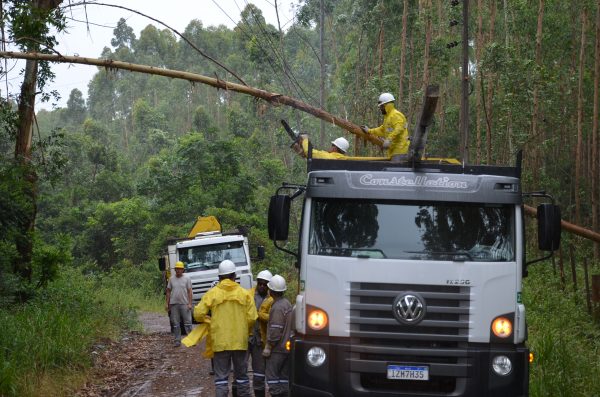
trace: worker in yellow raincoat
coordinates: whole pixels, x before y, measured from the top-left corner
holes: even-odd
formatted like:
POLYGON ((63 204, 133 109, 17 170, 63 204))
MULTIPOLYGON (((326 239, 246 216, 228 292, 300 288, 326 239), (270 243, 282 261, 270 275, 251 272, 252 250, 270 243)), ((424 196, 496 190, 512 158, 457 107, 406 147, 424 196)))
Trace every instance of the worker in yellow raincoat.
POLYGON ((367 125, 361 126, 362 132, 385 138, 382 146, 387 152, 387 156, 393 160, 399 156, 407 154, 409 146, 409 137, 406 118, 403 113, 397 110, 394 105, 395 97, 390 93, 382 93, 379 97, 378 102, 378 106, 381 112, 384 116, 383 124, 376 128, 369 128, 367 125))
POLYGON ((255 324, 249 339, 249 344, 248 348, 250 355, 253 375, 252 384, 255 397, 265 397, 265 358, 261 355, 265 346, 266 334, 269 312, 273 299, 268 293, 267 283, 272 279, 272 273, 268 270, 261 270, 256 277, 256 286, 250 290, 252 296, 256 307, 259 313, 258 320, 255 324), (266 319, 260 315, 260 312, 266 311, 266 319))
MULTIPOLYGON (((327 151, 312 149, 312 158, 319 159, 346 159, 346 154, 349 148, 349 143, 344 137, 340 137, 331 142, 331 148, 327 151)), ((309 141, 307 135, 301 135, 299 141, 292 146, 294 151, 303 157, 308 157, 308 150, 309 141)))
POLYGON ((257 317, 257 313, 253 298, 250 293, 235 282, 236 265, 230 260, 225 260, 220 263, 218 270, 219 284, 215 287, 206 292, 194 310, 194 318, 199 322, 204 322, 210 311, 210 334, 214 355, 215 389, 217 397, 227 397, 229 392, 229 373, 233 361, 234 381, 237 386, 237 395, 241 397, 252 396, 247 370, 247 359, 248 337, 257 317))

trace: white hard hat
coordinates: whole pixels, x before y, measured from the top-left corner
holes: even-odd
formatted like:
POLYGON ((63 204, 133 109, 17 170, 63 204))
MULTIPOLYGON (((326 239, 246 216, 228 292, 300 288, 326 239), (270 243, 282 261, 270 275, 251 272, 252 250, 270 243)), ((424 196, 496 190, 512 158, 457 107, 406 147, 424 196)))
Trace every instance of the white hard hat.
POLYGON ((390 93, 382 93, 379 97, 378 102, 378 106, 391 102, 394 102, 395 100, 394 96, 390 93))
POLYGON ((271 280, 273 276, 271 272, 268 270, 263 270, 257 274, 257 279, 261 279, 266 281, 270 281, 271 280))
POLYGON ((285 280, 282 276, 278 275, 274 275, 269 282, 267 286, 270 290, 278 292, 282 292, 286 290, 287 289, 285 280))
POLYGON ((341 137, 340 137, 331 142, 331 143, 343 152, 346 153, 349 147, 349 143, 345 138, 341 137))
POLYGON ((224 260, 219 264, 218 271, 218 275, 221 276, 230 274, 236 272, 236 265, 230 260, 224 260))

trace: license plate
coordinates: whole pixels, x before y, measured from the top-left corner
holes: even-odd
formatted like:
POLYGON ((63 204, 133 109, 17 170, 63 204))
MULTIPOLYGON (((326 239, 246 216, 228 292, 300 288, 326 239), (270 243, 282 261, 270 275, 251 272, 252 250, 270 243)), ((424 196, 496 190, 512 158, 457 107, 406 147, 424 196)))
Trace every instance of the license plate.
POLYGON ((429 380, 429 367, 425 366, 416 366, 394 365, 388 365, 387 370, 387 379, 412 380, 418 380, 425 381, 429 380))

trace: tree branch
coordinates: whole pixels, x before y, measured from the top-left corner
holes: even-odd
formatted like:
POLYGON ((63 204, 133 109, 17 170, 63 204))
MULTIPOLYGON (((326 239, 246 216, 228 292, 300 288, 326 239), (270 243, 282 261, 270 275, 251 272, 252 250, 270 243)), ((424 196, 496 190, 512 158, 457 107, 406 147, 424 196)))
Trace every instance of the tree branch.
POLYGON ((107 59, 102 59, 73 56, 61 56, 52 54, 36 53, 8 52, 0 52, 0 58, 10 58, 40 60, 53 62, 83 64, 104 67, 108 69, 120 69, 149 74, 158 75, 205 84, 220 89, 242 93, 262 99, 271 103, 289 106, 314 116, 341 128, 378 146, 382 145, 381 141, 376 137, 363 133, 359 126, 344 119, 335 116, 327 112, 285 95, 270 92, 248 86, 183 71, 173 70, 107 59))

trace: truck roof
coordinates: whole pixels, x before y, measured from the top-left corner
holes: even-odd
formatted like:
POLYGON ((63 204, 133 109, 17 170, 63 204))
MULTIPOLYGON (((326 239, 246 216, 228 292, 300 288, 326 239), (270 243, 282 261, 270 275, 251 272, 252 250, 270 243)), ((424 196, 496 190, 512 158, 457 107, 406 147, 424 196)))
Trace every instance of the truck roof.
POLYGON ((392 162, 388 160, 380 161, 344 160, 318 159, 313 158, 307 161, 307 165, 308 171, 331 170, 366 171, 411 172, 437 172, 453 174, 489 175, 502 176, 506 176, 520 179, 521 175, 520 158, 517 161, 518 166, 476 165, 452 164, 446 162, 442 159, 432 160, 423 160, 414 163, 408 162, 392 162))
POLYGON ((168 243, 170 245, 175 244, 179 247, 185 247, 207 245, 225 243, 238 241, 242 241, 245 239, 245 235, 235 234, 230 234, 228 235, 218 235, 208 236, 201 238, 193 238, 177 239, 169 240, 168 243))
POLYGON ((522 196, 520 180, 520 167, 487 166, 444 164, 439 162, 421 161, 414 164, 404 163, 393 163, 389 161, 363 161, 311 159, 309 167, 309 178, 306 188, 306 197, 323 198, 391 200, 476 203, 495 204, 522 204, 522 196))

